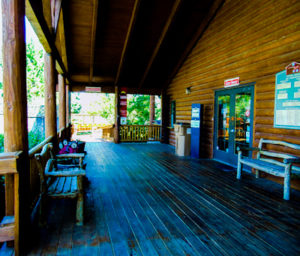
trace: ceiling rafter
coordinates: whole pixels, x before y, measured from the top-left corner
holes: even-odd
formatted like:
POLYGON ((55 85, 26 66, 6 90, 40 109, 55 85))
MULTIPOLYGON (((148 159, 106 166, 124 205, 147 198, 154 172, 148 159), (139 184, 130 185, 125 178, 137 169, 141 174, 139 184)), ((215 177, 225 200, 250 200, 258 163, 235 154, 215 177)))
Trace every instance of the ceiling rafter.
POLYGON ((62 0, 57 0, 55 1, 54 12, 54 19, 52 21, 52 25, 56 34, 58 27, 58 26, 60 15, 62 3, 62 0))
POLYGON ((123 48, 120 60, 116 77, 115 82, 116 85, 118 85, 120 79, 120 75, 122 71, 124 65, 126 54, 128 47, 130 39, 134 26, 138 12, 139 7, 140 3, 140 0, 135 0, 135 1, 131 16, 130 21, 127 32, 123 48))
POLYGON ((68 65, 66 40, 65 27, 64 12, 62 8, 61 7, 60 14, 60 18, 58 22, 57 28, 57 32, 60 40, 59 39, 61 46, 61 54, 62 60, 67 71, 68 71, 68 65))
POLYGON ((144 73, 138 87, 141 88, 144 83, 147 76, 158 53, 163 42, 171 25, 182 1, 183 0, 176 0, 174 4, 173 5, 172 9, 168 18, 163 29, 152 55, 148 63, 144 73))
POLYGON ((91 38, 91 45, 90 62, 90 66, 89 83, 91 83, 93 78, 94 70, 94 59, 95 51, 96 33, 97 27, 98 9, 98 0, 94 0, 93 2, 94 6, 93 11, 92 31, 91 38))
POLYGON ((226 0, 215 0, 212 5, 203 21, 194 35, 192 39, 187 46, 184 51, 172 72, 171 71, 171 75, 167 78, 166 82, 163 87, 165 89, 171 82, 174 77, 177 73, 192 50, 198 41, 202 36, 216 15, 223 5, 225 1, 226 0))

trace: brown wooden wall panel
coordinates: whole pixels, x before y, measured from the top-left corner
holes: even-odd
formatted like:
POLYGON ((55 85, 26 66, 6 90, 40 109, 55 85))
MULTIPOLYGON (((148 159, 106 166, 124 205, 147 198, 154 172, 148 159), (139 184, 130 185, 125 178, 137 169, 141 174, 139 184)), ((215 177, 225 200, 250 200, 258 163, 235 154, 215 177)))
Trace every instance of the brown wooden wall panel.
POLYGON ((170 129, 169 136, 169 143, 173 146, 177 145, 176 144, 175 139, 175 134, 174 129, 170 129))
MULTIPOLYGON (((256 147, 260 138, 277 139, 300 144, 300 130, 278 129, 273 127, 274 107, 275 74, 281 71, 293 61, 300 61, 300 1, 295 0, 291 1, 284 0, 280 1, 260 0, 247 1, 227 0, 212 21, 168 87, 168 93, 170 101, 176 100, 176 122, 190 122, 191 117, 191 103, 199 103, 204 105, 203 137, 201 148, 203 157, 213 157, 213 144, 214 90, 224 88, 224 80, 239 76, 241 85, 255 81, 254 128, 254 135, 253 142, 256 147), (191 94, 186 96, 185 91, 186 87, 191 87, 191 94)), ((174 135, 170 132, 170 142, 174 141, 174 135)))

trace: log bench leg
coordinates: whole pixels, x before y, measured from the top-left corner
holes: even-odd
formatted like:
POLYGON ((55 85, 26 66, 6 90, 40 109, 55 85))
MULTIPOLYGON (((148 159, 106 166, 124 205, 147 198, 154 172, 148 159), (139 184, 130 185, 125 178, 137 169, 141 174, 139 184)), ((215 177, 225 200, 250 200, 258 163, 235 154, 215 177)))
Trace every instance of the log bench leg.
POLYGON ((291 168, 291 164, 290 164, 286 166, 285 169, 284 185, 284 189, 283 198, 285 200, 289 200, 290 198, 290 176, 291 168))
POLYGON ((237 173, 237 177, 235 178, 240 179, 241 179, 241 173, 243 166, 240 160, 241 158, 241 151, 239 151, 238 154, 238 160, 237 173))
POLYGON ((256 169, 255 172, 255 176, 256 178, 260 178, 260 174, 259 170, 256 169))
POLYGON ((46 217, 46 213, 47 199, 45 193, 42 193, 40 202, 39 213, 39 226, 42 227, 46 227, 47 225, 46 217))
POLYGON ((79 192, 77 200, 76 217, 76 225, 81 226, 83 225, 84 213, 83 214, 84 208, 84 200, 82 184, 82 177, 78 177, 78 186, 79 192))

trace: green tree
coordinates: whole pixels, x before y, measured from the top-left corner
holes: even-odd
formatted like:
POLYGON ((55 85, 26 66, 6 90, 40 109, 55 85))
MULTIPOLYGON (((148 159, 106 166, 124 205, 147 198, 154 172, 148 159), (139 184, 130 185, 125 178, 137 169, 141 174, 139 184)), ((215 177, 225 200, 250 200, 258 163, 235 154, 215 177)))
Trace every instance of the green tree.
POLYGON ((73 94, 72 92, 71 97, 71 113, 75 114, 79 114, 82 108, 82 105, 80 103, 80 98, 77 92, 77 94, 73 94))
POLYGON ((44 96, 44 84, 45 86, 44 77, 44 68, 43 49, 38 49, 34 44, 32 40, 26 45, 26 61, 27 67, 26 65, 27 71, 27 95, 28 101, 29 103, 33 102, 36 98, 43 98, 44 96))
POLYGON ((127 119, 128 117, 127 123, 130 125, 142 125, 149 124, 149 116, 150 96, 148 95, 128 95, 127 102, 127 119))
POLYGON ((96 101, 90 103, 87 108, 87 113, 90 115, 98 115, 104 118, 109 122, 107 123, 114 123, 114 95, 105 93, 106 94, 99 94, 99 99, 96 101))

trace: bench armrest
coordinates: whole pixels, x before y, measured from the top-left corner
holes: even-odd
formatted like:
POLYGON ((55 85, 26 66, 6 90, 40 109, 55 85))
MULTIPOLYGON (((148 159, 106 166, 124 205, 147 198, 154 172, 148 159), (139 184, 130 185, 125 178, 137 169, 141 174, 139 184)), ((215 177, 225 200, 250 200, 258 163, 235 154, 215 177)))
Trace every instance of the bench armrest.
POLYGON ((45 176, 52 177, 70 177, 81 176, 85 176, 85 174, 86 174, 84 170, 80 169, 77 170, 69 171, 70 170, 66 171, 54 171, 56 170, 49 172, 45 172, 45 176))
POLYGON ((259 151, 262 149, 255 147, 237 147, 237 151, 259 151))
POLYGON ((282 161, 286 164, 291 163, 300 163, 300 158, 296 157, 294 158, 287 158, 282 161))
POLYGON ((81 176, 85 176, 86 173, 85 170, 81 169, 82 168, 77 168, 74 170, 67 169, 60 171, 56 171, 55 167, 54 166, 55 160, 53 159, 49 159, 46 165, 45 170, 45 176, 53 176, 57 177, 62 176, 60 177, 81 176))
POLYGON ((84 158, 85 154, 83 153, 70 153, 68 154, 60 154, 56 155, 57 160, 58 159, 65 158, 84 158))

